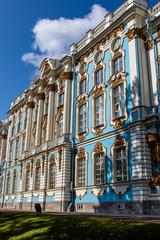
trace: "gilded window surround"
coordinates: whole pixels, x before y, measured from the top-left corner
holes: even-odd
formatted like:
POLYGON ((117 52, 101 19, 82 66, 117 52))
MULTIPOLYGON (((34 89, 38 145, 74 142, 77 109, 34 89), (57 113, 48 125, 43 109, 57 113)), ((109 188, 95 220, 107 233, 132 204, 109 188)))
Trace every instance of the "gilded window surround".
POLYGON ((113 143, 110 148, 110 152, 111 166, 111 183, 115 183, 116 182, 115 175, 115 157, 114 153, 115 149, 121 147, 125 147, 126 156, 127 162, 126 160, 127 166, 127 182, 129 179, 129 145, 128 141, 126 141, 123 137, 119 135, 119 137, 118 135, 113 143))
POLYGON ((147 140, 150 148, 152 164, 152 171, 153 177, 150 182, 150 185, 152 189, 155 189, 155 187, 160 185, 160 142, 158 136, 158 134, 154 133, 148 133, 147 136, 147 140), (154 174, 153 169, 153 163, 154 163, 156 167, 158 164, 159 172, 156 171, 154 174))
POLYGON ((88 121, 88 117, 89 105, 88 94, 82 94, 84 95, 79 95, 75 102, 76 104, 76 129, 75 138, 79 140, 77 141, 81 141, 85 139, 85 138, 89 133, 88 121), (86 132, 82 133, 79 132, 79 109, 83 104, 87 104, 87 106, 86 110, 87 114, 86 118, 87 118, 86 122, 87 122, 86 132))
POLYGON ((107 125, 106 120, 106 104, 107 100, 106 85, 103 83, 101 83, 93 87, 90 93, 91 93, 92 97, 91 103, 92 113, 92 124, 91 131, 94 135, 98 135, 102 133, 103 131, 103 129, 105 129, 107 125), (95 99, 100 96, 103 95, 104 95, 104 124, 99 126, 96 126, 95 123, 95 99))
POLYGON ((94 148, 91 153, 91 163, 92 179, 92 185, 96 185, 95 176, 95 155, 100 153, 104 153, 104 159, 105 157, 104 165, 104 169, 105 173, 104 176, 104 184, 106 184, 106 169, 107 153, 107 148, 103 146, 104 145, 100 142, 97 142, 95 146, 94 147, 94 148))
MULTIPOLYGON (((54 154, 51 154, 50 158, 47 165, 47 174, 48 172, 47 177, 47 190, 50 190, 50 168, 51 164, 55 163, 56 164, 56 168, 55 181, 55 189, 56 187, 57 172, 57 162, 56 158, 54 154)), ((56 194, 54 193, 52 196, 53 196, 56 194)))
MULTIPOLYGON (((88 153, 85 149, 81 147, 78 151, 76 155, 75 156, 75 187, 79 187, 78 184, 78 160, 82 158, 85 158, 86 167, 85 168, 85 186, 82 187, 86 187, 88 184, 88 153)), ((76 196, 80 199, 82 198, 81 194, 78 196, 76 196)))
POLYGON ((122 32, 124 29, 124 24, 121 24, 120 26, 116 28, 109 34, 107 36, 108 41, 110 41, 111 37, 116 37, 118 32, 122 32))
POLYGON ((117 128, 123 126, 124 122, 128 120, 127 103, 127 84, 126 75, 128 75, 124 72, 118 72, 118 73, 112 76, 108 82, 108 83, 110 86, 109 92, 110 108, 110 126, 114 126, 114 128, 117 128), (124 84, 124 88, 125 106, 125 116, 122 116, 118 118, 115 118, 115 116, 114 103, 113 105, 114 100, 113 100, 115 95, 114 94, 114 90, 117 86, 121 84, 122 83, 124 84))

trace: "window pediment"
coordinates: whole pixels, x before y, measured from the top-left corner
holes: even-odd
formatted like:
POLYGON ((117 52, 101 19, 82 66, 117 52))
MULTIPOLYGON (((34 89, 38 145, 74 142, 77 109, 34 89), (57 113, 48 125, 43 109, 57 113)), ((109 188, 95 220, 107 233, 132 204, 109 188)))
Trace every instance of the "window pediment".
POLYGON ((119 72, 116 74, 112 75, 108 82, 107 83, 111 86, 109 87, 114 87, 115 86, 121 82, 123 82, 125 79, 127 75, 127 73, 123 72, 119 72))
POLYGON ((106 85, 103 83, 101 83, 93 87, 90 93, 93 97, 97 96, 98 94, 106 92, 105 91, 106 85))

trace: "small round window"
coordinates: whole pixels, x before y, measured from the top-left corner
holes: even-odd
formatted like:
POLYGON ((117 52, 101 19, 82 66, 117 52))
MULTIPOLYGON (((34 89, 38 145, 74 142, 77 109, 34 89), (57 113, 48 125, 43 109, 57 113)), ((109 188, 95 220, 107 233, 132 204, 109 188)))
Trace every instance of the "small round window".
POLYGON ((88 64, 84 63, 83 64, 81 67, 81 74, 84 74, 86 71, 87 65, 88 64))
POLYGON ((119 49, 121 45, 122 41, 121 38, 117 38, 114 43, 113 47, 113 51, 115 51, 119 49))
POLYGON ((96 57, 95 61, 97 65, 102 59, 103 55, 102 51, 101 50, 96 57))

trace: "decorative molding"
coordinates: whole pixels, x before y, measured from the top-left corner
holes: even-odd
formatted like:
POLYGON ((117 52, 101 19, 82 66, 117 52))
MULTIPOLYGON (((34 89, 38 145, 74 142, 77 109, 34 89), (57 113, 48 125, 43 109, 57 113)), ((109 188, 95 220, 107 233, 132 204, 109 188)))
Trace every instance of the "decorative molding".
POLYGON ((47 87, 47 91, 54 92, 55 92, 56 88, 56 85, 54 84, 48 84, 47 87))
POLYGON ((160 65, 160 54, 157 59, 158 64, 160 65))
POLYGON ((85 135, 83 134, 79 134, 78 142, 79 141, 83 141, 85 139, 85 135))
POLYGON ((83 190, 75 190, 75 194, 79 199, 80 200, 87 194, 87 190, 85 189, 83 190))
POLYGON ((102 129, 98 127, 99 128, 96 128, 94 135, 96 135, 96 136, 101 134, 103 131, 102 129))
POLYGON ((80 57, 80 61, 83 62, 85 60, 83 59, 89 57, 89 52, 87 50, 86 53, 80 57))
POLYGON ((10 144, 13 144, 14 140, 12 139, 14 138, 10 139, 10 144))
POLYGON ((38 160, 37 158, 36 165, 37 168, 41 166, 41 162, 39 158, 38 160))
POLYGON ((96 85, 91 91, 92 96, 93 98, 100 94, 104 93, 105 92, 104 85, 102 84, 98 84, 100 85, 96 85))
POLYGON ((23 167, 23 162, 20 162, 20 168, 21 166, 20 173, 20 179, 22 179, 22 175, 23 167))
POLYGON ((55 155, 53 154, 51 154, 51 156, 49 160, 50 164, 54 163, 55 161, 55 155))
POLYGON ((154 190, 156 186, 159 186, 160 184, 160 173, 156 172, 155 171, 155 176, 151 179, 150 183, 149 183, 152 189, 154 190))
POLYGON ((71 72, 65 72, 63 75, 63 76, 65 79, 66 80, 73 80, 73 73, 71 72))
POLYGON ((115 123, 114 128, 118 128, 122 126, 123 126, 123 121, 120 119, 116 120, 115 123))
POLYGON ((97 143, 94 148, 93 151, 93 152, 97 152, 95 153, 103 151, 103 148, 102 143, 98 142, 97 143))
POLYGON ((38 93, 37 98, 39 100, 44 100, 45 99, 45 95, 43 91, 42 93, 38 93))
POLYGON ((23 138, 24 137, 26 136, 26 132, 25 130, 22 134, 23 138))
POLYGON ((18 160, 16 158, 14 161, 15 166, 18 162, 18 160))
POLYGON ((14 169, 13 174, 14 175, 18 174, 17 173, 16 169, 14 169))
POLYGON ((35 197, 39 197, 39 193, 33 193, 32 196, 35 197))
POLYGON ((147 135, 147 139, 149 144, 153 144, 154 142, 157 143, 158 143, 158 135, 155 133, 148 133, 147 135))
POLYGON ((85 156, 85 152, 84 148, 81 147, 78 152, 78 154, 77 152, 78 157, 84 157, 85 156))
POLYGON ((152 40, 148 40, 145 44, 145 48, 149 51, 153 49, 153 41, 152 40))
POLYGON ((116 187, 111 187, 111 192, 114 192, 119 198, 120 200, 122 197, 123 196, 127 193, 125 192, 128 192, 130 190, 130 186, 122 186, 118 187, 120 186, 114 186, 116 187))
POLYGON ((99 189, 95 188, 97 189, 92 189, 91 192, 91 194, 94 194, 99 200, 101 196, 105 193, 106 193, 106 189, 104 188, 100 189, 102 188, 97 188, 99 189))
POLYGON ((30 163, 28 162, 26 166, 26 170, 30 170, 30 163))
POLYGON ((50 68, 51 70, 51 67, 49 63, 48 62, 47 60, 45 63, 45 66, 42 76, 44 79, 46 76, 45 72, 46 73, 50 68))
POLYGON ((100 46, 105 44, 105 39, 103 38, 100 42, 93 46, 90 50, 93 54, 94 50, 97 50, 98 51, 100 46))
POLYGON ((48 192, 47 191, 46 196, 54 196, 55 194, 55 192, 48 192))
POLYGON ((20 140, 20 136, 19 134, 16 138, 16 141, 19 141, 20 140))
POLYGON ((3 139, 7 139, 7 134, 2 134, 1 137, 3 139))
POLYGON ((8 166, 11 166, 12 161, 9 161, 8 164, 8 166))
POLYGON ((77 106, 79 106, 87 102, 87 101, 86 97, 80 99, 76 102, 77 106))
POLYGON ((160 88, 160 79, 158 79, 158 84, 160 88))
POLYGON ((124 81, 124 78, 123 80, 121 74, 118 78, 117 76, 113 81, 112 80, 111 87, 113 87, 118 84, 124 81))
POLYGON ((136 29, 134 28, 132 29, 130 29, 126 35, 128 37, 128 41, 130 41, 134 39, 135 39, 136 31, 136 29))
POLYGON ((12 176, 11 175, 10 171, 8 171, 7 176, 8 177, 12 176))
POLYGON ((122 23, 118 28, 114 29, 110 34, 107 35, 108 42, 110 40, 112 36, 115 37, 117 36, 117 32, 119 32, 123 30, 124 30, 124 26, 122 23))
POLYGON ((42 157, 42 175, 44 175, 44 170, 45 158, 45 154, 43 154, 42 157))
POLYGON ((32 102, 28 102, 27 104, 28 108, 34 108, 35 104, 33 101, 32 102))
POLYGON ((124 145, 125 143, 124 138, 122 136, 118 136, 115 140, 113 144, 114 147, 119 147, 124 145))
POLYGON ((59 162, 59 171, 61 171, 61 167, 62 153, 62 148, 60 147, 58 148, 59 162))

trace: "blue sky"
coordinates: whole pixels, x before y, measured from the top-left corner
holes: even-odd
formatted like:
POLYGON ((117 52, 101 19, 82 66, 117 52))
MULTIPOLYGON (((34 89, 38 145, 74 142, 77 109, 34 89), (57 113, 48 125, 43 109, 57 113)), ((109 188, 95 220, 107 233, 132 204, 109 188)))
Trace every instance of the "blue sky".
MULTIPOLYGON (((9 110, 11 101, 15 100, 17 96, 23 93, 24 89, 28 87, 35 74, 42 59, 47 56, 52 57, 59 57, 59 53, 66 52, 69 45, 73 42, 71 39, 76 39, 75 43, 83 37, 84 33, 100 21, 100 23, 107 10, 112 12, 121 5, 125 1, 121 0, 110 1, 106 0, 81 0, 79 3, 72 0, 61 0, 57 1, 53 0, 6 0, 4 1, 0 0, 1 4, 0 11, 0 73, 0 119, 5 119, 7 116, 6 112, 9 110), (77 24, 79 29, 77 32, 77 24)), ((157 0, 148 0, 148 6, 152 6, 159 1, 157 0)))

